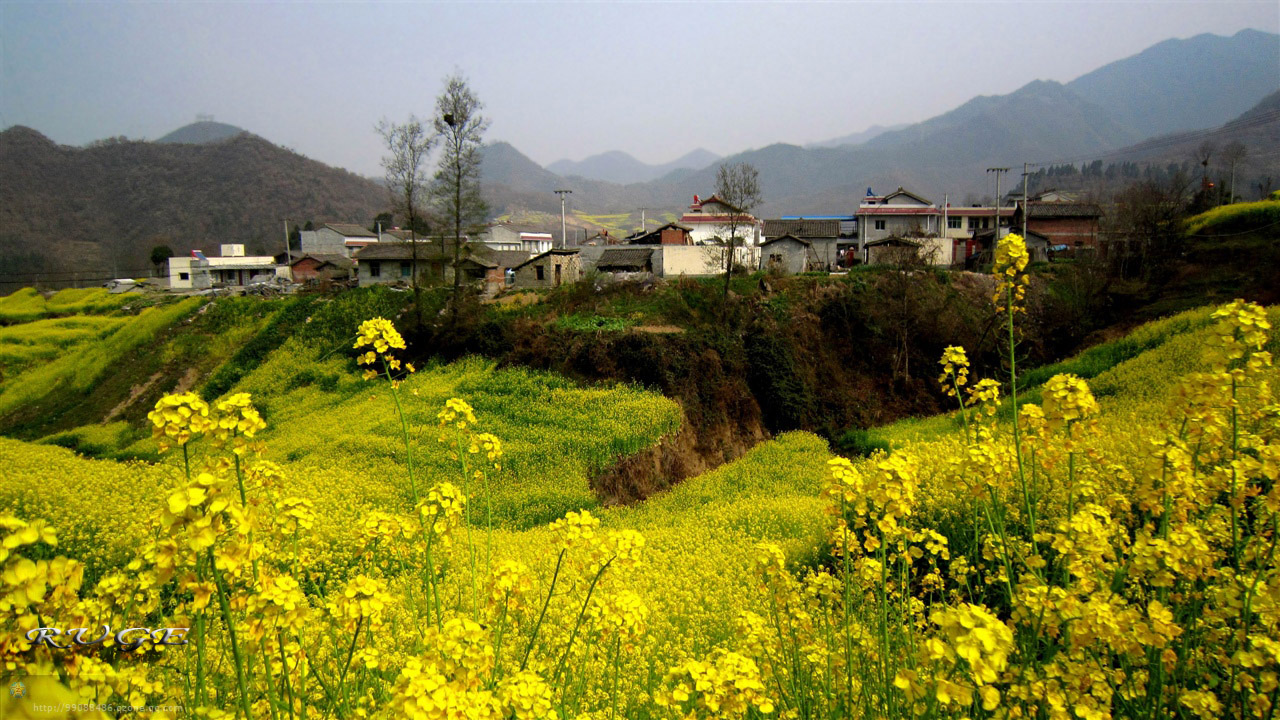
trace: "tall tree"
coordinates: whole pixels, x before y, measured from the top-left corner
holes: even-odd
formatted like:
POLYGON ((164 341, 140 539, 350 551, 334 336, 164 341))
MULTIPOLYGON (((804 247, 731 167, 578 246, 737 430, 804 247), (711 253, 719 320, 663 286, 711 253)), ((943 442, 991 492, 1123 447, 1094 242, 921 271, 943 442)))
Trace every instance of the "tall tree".
POLYGON ((487 206, 481 194, 481 154, 484 132, 490 123, 480 112, 484 106, 459 72, 445 79, 445 88, 438 98, 433 123, 435 133, 441 144, 441 153, 430 191, 441 217, 451 223, 453 246, 453 272, 452 319, 457 321, 462 288, 461 262, 463 258, 463 233, 482 224, 486 218, 487 206))
POLYGON ((411 283, 413 290, 417 322, 421 325, 422 319, 421 289, 419 285, 418 244, 416 230, 425 199, 427 184, 427 161, 435 139, 420 120, 411 115, 405 124, 391 123, 384 119, 377 125, 377 131, 382 137, 388 154, 382 160, 387 185, 392 197, 393 206, 407 218, 410 232, 411 265, 411 283))
POLYGON ((1236 202, 1235 186, 1235 180, 1237 165, 1244 161, 1248 154, 1248 149, 1244 144, 1237 140, 1233 140, 1224 147, 1222 154, 1223 159, 1229 165, 1230 171, 1230 196, 1227 203, 1232 203, 1236 202))
POLYGON ((714 195, 728 207, 726 219, 721 225, 721 239, 724 249, 723 265, 725 273, 723 296, 727 299, 735 258, 735 246, 746 241, 739 234, 749 227, 754 228, 755 220, 751 213, 763 202, 759 184, 759 174, 757 168, 748 163, 720 164, 717 170, 714 195))

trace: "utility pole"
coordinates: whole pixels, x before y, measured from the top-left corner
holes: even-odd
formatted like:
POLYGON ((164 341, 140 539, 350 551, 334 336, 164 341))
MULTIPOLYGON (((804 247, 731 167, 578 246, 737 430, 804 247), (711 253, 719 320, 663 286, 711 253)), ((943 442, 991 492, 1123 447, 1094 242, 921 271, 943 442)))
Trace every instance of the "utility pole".
POLYGON ((989 173, 995 173, 996 179, 996 187, 995 214, 993 230, 993 251, 1000 238, 999 233, 1000 203, 1001 205, 1000 192, 1000 178, 1002 174, 1009 172, 1009 168, 1005 167, 994 167, 985 169, 989 173))
POLYGON ((284 237, 285 242, 287 263, 289 268, 289 279, 292 280, 292 259, 290 243, 289 223, 287 217, 283 220, 285 236, 284 237))
POLYGON ((562 208, 562 250, 567 247, 566 223, 565 214, 565 204, 567 195, 572 194, 573 190, 563 189, 558 189, 553 192, 560 196, 562 208))
POLYGON ((1027 218, 1029 210, 1028 199, 1029 164, 1024 162, 1023 179, 1023 206, 1021 234, 1025 242, 1027 238, 1027 218))

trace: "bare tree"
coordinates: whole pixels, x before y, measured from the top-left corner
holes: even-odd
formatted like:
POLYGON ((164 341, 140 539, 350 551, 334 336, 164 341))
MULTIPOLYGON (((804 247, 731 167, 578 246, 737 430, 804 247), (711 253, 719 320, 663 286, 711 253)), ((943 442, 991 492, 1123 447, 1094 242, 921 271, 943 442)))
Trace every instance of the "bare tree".
POLYGON ((1236 201, 1235 190, 1235 178, 1237 165, 1245 160, 1248 154, 1247 147, 1238 140, 1234 140, 1225 146, 1222 152, 1222 158, 1229 165, 1230 171, 1230 196, 1227 203, 1233 203, 1236 201))
POLYGON ((740 232, 749 227, 754 228, 755 221, 752 213, 763 201, 759 185, 759 172, 753 165, 746 163, 720 164, 717 170, 715 186, 715 195, 727 208, 726 220, 721 224, 720 240, 724 249, 723 265, 725 276, 723 296, 727 299, 735 258, 735 247, 746 239, 740 237, 740 232))
POLYGON ((426 163, 435 140, 420 120, 411 115, 405 124, 394 124, 384 119, 377 125, 377 131, 382 137, 388 154, 382 159, 386 183, 391 194, 393 207, 406 218, 409 230, 412 265, 411 280, 415 301, 415 307, 418 324, 422 323, 421 291, 419 285, 418 243, 416 232, 424 205, 427 182, 426 163))
POLYGON ((487 206, 481 194, 481 167, 483 135, 489 124, 489 120, 480 114, 483 105, 459 72, 446 78, 444 91, 437 97, 434 130, 441 143, 441 156, 431 187, 431 194, 442 216, 451 222, 453 242, 453 272, 452 319, 457 322, 462 286, 463 232, 482 224, 486 218, 487 206))

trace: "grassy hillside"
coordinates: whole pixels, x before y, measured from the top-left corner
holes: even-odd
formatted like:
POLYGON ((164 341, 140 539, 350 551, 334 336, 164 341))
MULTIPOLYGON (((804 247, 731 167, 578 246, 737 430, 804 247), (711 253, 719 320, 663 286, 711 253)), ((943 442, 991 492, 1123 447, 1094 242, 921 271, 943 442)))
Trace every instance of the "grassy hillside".
MULTIPOLYGON (((300 585, 280 585, 312 622, 326 623, 329 638, 270 611, 261 618, 231 606, 193 611, 210 622, 209 649, 232 659, 207 680, 231 703, 241 697, 254 708, 269 709, 273 685, 235 680, 232 653, 220 617, 236 618, 244 637, 265 626, 264 649, 296 637, 315 648, 312 659, 321 678, 348 674, 344 658, 357 651, 360 664, 343 687, 387 697, 394 709, 414 700, 413 662, 441 669, 440 681, 458 693, 439 702, 459 705, 483 701, 482 688, 465 689, 468 667, 486 676, 525 665, 536 701, 569 713, 647 718, 704 707, 713 691, 770 715, 775 708, 823 707, 822 714, 869 718, 908 705, 914 691, 939 703, 926 716, 977 715, 984 703, 1032 708, 1042 701, 1028 691, 1026 674, 1093 665, 1101 651, 1108 681, 1127 691, 1098 697, 1082 684, 1052 684, 1068 705, 1090 702, 1119 716, 1179 707, 1186 693, 1205 693, 1227 672, 1233 647, 1248 647, 1238 606, 1205 604, 1188 587, 1223 593, 1280 582, 1280 567, 1260 559, 1269 539, 1263 500, 1250 501, 1250 514, 1190 493, 1221 474, 1189 467, 1187 493, 1167 497, 1173 509, 1161 512, 1152 442, 1176 450, 1182 412, 1196 419, 1184 427, 1208 454, 1202 462, 1229 463, 1230 445, 1213 428, 1220 428, 1220 397, 1198 403, 1178 388, 1222 393, 1213 375, 1186 376, 1213 369, 1203 355, 1225 336, 1222 328, 1280 323, 1280 311, 1212 316, 1205 308, 1143 328, 1125 340, 1066 361, 1059 369, 1090 375, 1099 407, 1072 389, 1075 421, 1063 421, 1062 406, 1041 391, 1044 425, 1025 412, 1034 390, 1023 395, 1023 456, 1014 456, 1011 417, 996 407, 990 422, 980 401, 958 429, 951 418, 926 433, 917 422, 884 428, 896 451, 837 467, 833 476, 825 443, 806 433, 785 433, 738 460, 633 506, 596 509, 596 519, 567 512, 564 521, 550 522, 560 510, 591 506, 575 470, 671 431, 671 405, 641 391, 573 389, 557 378, 471 362, 423 369, 396 390, 384 379, 366 383, 341 359, 289 339, 240 380, 264 402, 268 428, 254 438, 277 465, 261 469, 245 454, 250 518, 257 502, 274 509, 252 531, 272 539, 257 565, 228 565, 222 571, 236 597, 254 603, 258 584, 296 576, 300 585), (420 543, 392 392, 408 403, 410 441, 421 462, 416 477, 427 483, 457 482, 470 498, 469 510, 436 526, 438 545, 420 543), (1167 566, 1155 531, 1165 523, 1177 543, 1197 543, 1198 566, 1225 569, 1234 543, 1255 580, 1236 585, 1230 572, 1205 577, 1185 566, 1167 566), (1148 670, 1162 661, 1147 655, 1150 632, 1174 633, 1173 660, 1199 669, 1169 680, 1172 697, 1158 699, 1148 670), (468 401, 475 410, 475 432, 497 432, 505 452, 494 464, 465 446, 488 441, 434 415, 449 397, 468 401), (950 660, 967 651, 966 622, 989 633, 998 660, 989 671, 950 660), (709 665, 730 679, 723 690, 683 691, 682 679, 709 665), (356 621, 396 629, 405 643, 376 653, 356 621), (847 560, 832 551, 842 513, 855 522, 856 548, 847 560), (1100 646, 1087 618, 1129 618, 1100 646), (459 653, 477 653, 450 666, 439 636, 459 633, 459 653), (1039 587, 1059 598, 1054 607, 1025 614, 1039 587), (461 440, 459 460, 449 458, 450 443, 461 440), (846 506, 830 492, 849 487, 846 506), (1095 583, 1113 584, 1104 600, 1095 583)), ((59 532, 59 551, 90 563, 90 585, 139 545, 147 546, 144 523, 110 523, 120 506, 170 507, 156 518, 182 549, 206 516, 200 496, 171 494, 187 482, 173 454, 158 466, 76 458, 64 449, 0 439, 0 451, 14 470, 0 480, 0 500, 23 518, 48 517, 59 532), (171 519, 188 497, 190 530, 171 519)), ((1278 438, 1266 396, 1240 400, 1240 430, 1262 457, 1270 457, 1278 438)), ((352 706, 360 702, 329 694, 293 670, 280 671, 315 708, 352 706)), ((192 611, 192 589, 174 580, 161 613, 192 611)), ((235 504, 237 482, 229 465, 208 491, 235 504)), ((199 691, 161 680, 145 698, 183 698, 199 691)), ((1250 388, 1280 379, 1264 362, 1244 371, 1250 388)), ((212 551, 233 560, 242 547, 234 534, 214 541, 212 551)), ((1244 609, 1259 637, 1273 637, 1275 622, 1244 609)), ((1280 350, 1276 339, 1248 343, 1248 352, 1280 350)), ((167 651, 154 667, 178 667, 182 656, 167 651)), ((99 680, 72 674, 72 687, 100 687, 99 680)), ((1261 468, 1242 471, 1240 482, 1255 487, 1261 468)), ((139 567, 152 568, 164 556, 144 554, 139 567)), ((196 442, 196 463, 210 450, 207 439, 196 442)), ((1219 688, 1218 702, 1248 700, 1219 688)), ((109 592, 113 575, 89 595, 109 592)))

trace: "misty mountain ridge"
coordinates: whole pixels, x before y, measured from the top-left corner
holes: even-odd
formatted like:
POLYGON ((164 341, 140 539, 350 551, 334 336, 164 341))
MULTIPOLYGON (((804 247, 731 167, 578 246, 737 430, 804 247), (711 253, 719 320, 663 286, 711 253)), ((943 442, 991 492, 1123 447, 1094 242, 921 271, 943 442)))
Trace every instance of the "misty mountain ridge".
POLYGON ((721 157, 701 147, 667 163, 657 164, 647 164, 622 151, 610 151, 591 156, 580 161, 563 159, 547 165, 546 169, 559 175, 624 184, 649 181, 660 178, 676 170, 685 169, 694 170, 703 168, 717 161, 721 157))
POLYGON ((888 126, 876 124, 864 130, 835 138, 805 144, 805 148, 812 149, 843 146, 848 145, 860 145, 885 133, 907 128, 911 123, 901 123, 888 126))
POLYGON ((201 144, 227 140, 242 134, 251 134, 245 130, 236 126, 212 121, 198 121, 177 129, 154 141, 160 143, 201 144))
MULTIPOLYGON (((780 143, 722 158, 726 162, 749 162, 758 168, 769 214, 848 212, 850 203, 870 185, 877 188, 906 186, 928 195, 992 194, 991 179, 984 169, 993 165, 1015 166, 1024 163, 1062 163, 1091 159, 1182 127, 1213 128, 1234 119, 1280 85, 1271 60, 1280 55, 1280 35, 1246 29, 1229 38, 1209 35, 1163 42, 1136 55, 1104 66, 1068 84, 1036 79, 1008 95, 978 96, 953 110, 920 123, 879 133, 858 145, 804 147, 780 143), (1206 76, 1205 101, 1188 92, 1188 85, 1200 85, 1206 76), (1211 68, 1187 68, 1212 56, 1211 68), (1211 80, 1224 75, 1232 76, 1231 83, 1211 80)), ((594 212, 621 212, 644 206, 683 208, 693 193, 708 194, 714 185, 714 166, 623 186, 559 177, 540 181, 574 189, 573 202, 594 212)), ((512 182, 490 167, 484 177, 496 187, 512 182)), ((504 205, 503 193, 494 194, 495 204, 504 205)))

